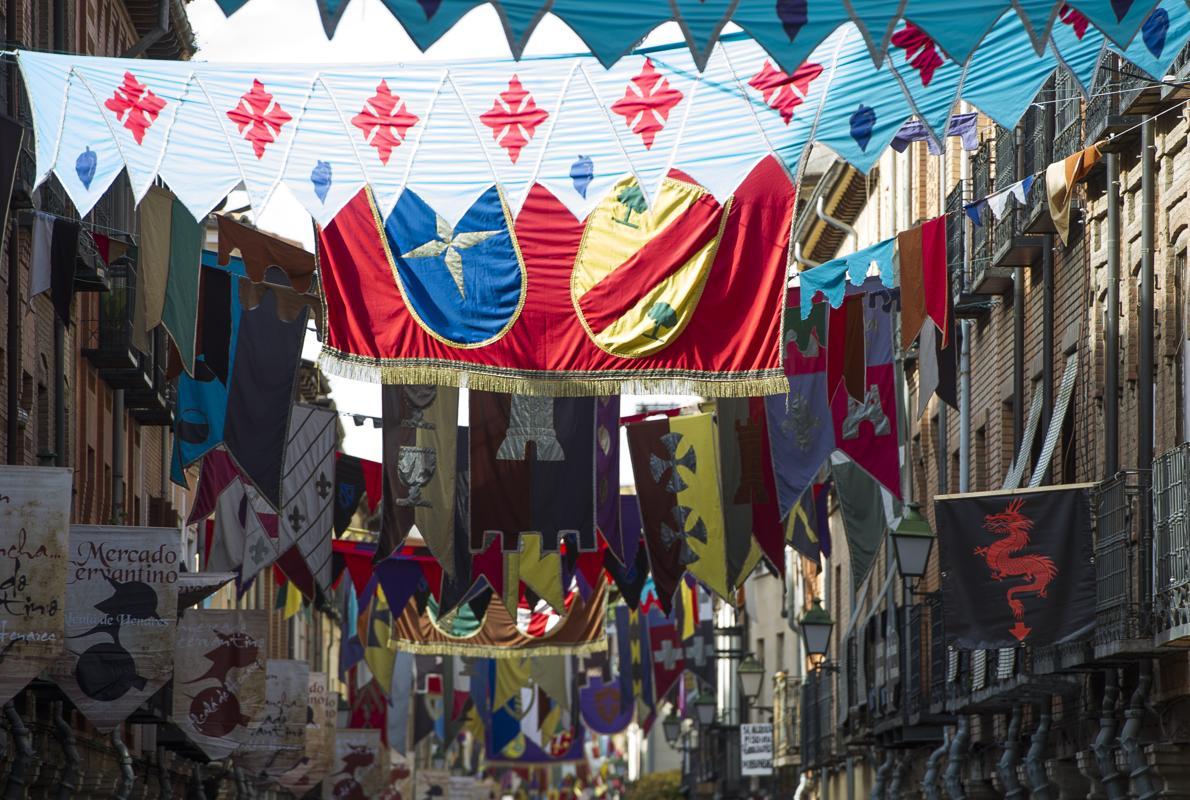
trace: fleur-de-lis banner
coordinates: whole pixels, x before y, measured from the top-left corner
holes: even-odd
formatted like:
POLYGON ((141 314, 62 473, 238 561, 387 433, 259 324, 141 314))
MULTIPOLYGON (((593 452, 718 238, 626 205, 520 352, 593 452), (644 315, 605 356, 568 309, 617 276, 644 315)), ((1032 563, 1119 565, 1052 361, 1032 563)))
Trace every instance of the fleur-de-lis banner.
POLYGON ((306 731, 310 676, 309 664, 305 661, 286 659, 269 659, 266 664, 266 684, 265 709, 256 725, 249 733, 235 758, 250 779, 263 784, 276 782, 298 766, 304 754, 306 731))
POLYGON ((965 650, 1060 644, 1090 634, 1095 620, 1095 580, 1088 484, 970 495, 941 496, 934 499, 941 559, 945 630, 948 644, 965 650))
POLYGON ((178 586, 181 555, 178 529, 113 526, 75 526, 71 527, 66 592, 67 619, 65 652, 50 669, 48 674, 86 718, 102 732, 114 729, 167 682, 172 674, 177 623, 178 586))
POLYGON ((72 474, 68 469, 0 466, 0 583, 0 702, 8 702, 34 678, 57 659, 64 647, 66 611, 65 604, 72 474))
POLYGON ((330 589, 333 525, 334 455, 338 440, 338 415, 334 410, 303 404, 296 404, 292 407, 288 431, 282 486, 282 502, 278 524, 281 551, 296 547, 318 586, 325 590, 330 589))
MULTIPOLYGON (((541 397, 474 391, 470 392, 471 551, 473 555, 473 578, 485 576, 498 596, 506 594, 506 557, 525 550, 524 536, 532 531, 539 535, 531 547, 535 556, 518 559, 520 568, 534 574, 539 584, 561 583, 560 577, 553 581, 548 573, 560 574, 561 560, 544 558, 546 554, 557 554, 563 541, 580 552, 594 552, 598 546, 595 517, 595 398, 541 397)), ((509 585, 507 593, 516 593, 516 587, 509 585)))
POLYGON ((627 426, 627 436, 650 562, 659 600, 667 614, 672 610, 674 593, 684 572, 688 571, 724 598, 729 595, 725 534, 713 419, 711 414, 699 413, 634 423, 627 426))
POLYGON ((388 386, 382 389, 384 486, 383 525, 376 557, 381 560, 402 544, 415 526, 429 549, 448 574, 455 574, 453 523, 455 510, 456 472, 456 440, 458 417, 458 390, 451 387, 409 384, 388 386))
POLYGON ((338 694, 329 690, 329 675, 324 672, 308 672, 307 705, 302 714, 304 728, 301 758, 294 767, 280 776, 277 783, 300 797, 318 784, 329 771, 334 753, 334 742, 338 704, 338 694))
POLYGON ((179 620, 175 652, 172 720, 193 743, 212 759, 222 759, 236 751, 248 740, 249 732, 259 721, 266 708, 266 652, 269 610, 191 609, 179 620))
POLYGON ((382 789, 388 772, 387 763, 387 748, 382 745, 380 730, 343 728, 335 732, 335 758, 330 773, 323 781, 323 800, 339 800, 343 798, 363 798, 376 797, 382 789))

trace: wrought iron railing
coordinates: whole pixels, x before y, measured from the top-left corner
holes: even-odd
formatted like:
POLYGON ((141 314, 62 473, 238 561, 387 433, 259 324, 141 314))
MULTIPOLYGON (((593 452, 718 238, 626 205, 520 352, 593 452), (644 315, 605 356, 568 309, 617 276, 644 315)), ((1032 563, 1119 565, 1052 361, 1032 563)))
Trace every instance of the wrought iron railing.
POLYGON ((967 182, 960 180, 948 194, 946 200, 946 227, 948 270, 951 274, 961 273, 964 262, 966 216, 963 212, 963 206, 966 201, 967 182))
MULTIPOLYGON (((983 141, 971 159, 972 179, 972 198, 984 198, 993 191, 992 177, 993 157, 993 147, 991 142, 983 141)), ((984 225, 972 225, 972 250, 971 257, 977 269, 981 261, 989 260, 990 231, 987 221, 991 214, 986 214, 984 225)))
POLYGON ((1150 507, 1149 493, 1150 473, 1146 470, 1126 470, 1101 483, 1095 493, 1096 507, 1095 513, 1097 534, 1095 544, 1096 591, 1096 621, 1094 641, 1097 646, 1150 638, 1153 634, 1151 593, 1144 580, 1146 569, 1145 547, 1148 536, 1150 507))
POLYGON ((1016 164, 1017 160, 1017 150, 1015 140, 1015 130, 997 126, 995 140, 995 181, 994 185, 996 190, 1002 189, 1018 181, 1016 164))
POLYGON ((1081 120, 1077 118, 1072 122, 1055 133, 1052 151, 1052 159, 1056 161, 1064 159, 1077 152, 1083 148, 1083 138, 1081 120))
POLYGON ((948 655, 943 617, 942 595, 940 591, 935 591, 925 598, 926 607, 928 611, 930 634, 930 654, 929 687, 931 705, 941 704, 946 698, 948 655))
POLYGON ((1190 634, 1190 444, 1182 444, 1156 458, 1153 467, 1153 530, 1155 557, 1155 608, 1159 638, 1164 639, 1180 638, 1190 634))

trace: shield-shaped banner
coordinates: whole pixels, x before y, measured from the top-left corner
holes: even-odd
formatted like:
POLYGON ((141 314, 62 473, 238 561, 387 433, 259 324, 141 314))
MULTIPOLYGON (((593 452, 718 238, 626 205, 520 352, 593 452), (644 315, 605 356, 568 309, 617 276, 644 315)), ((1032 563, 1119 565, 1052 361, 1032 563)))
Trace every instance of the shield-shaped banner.
POLYGON ((335 760, 330 774, 323 782, 323 800, 339 800, 343 798, 362 798, 375 797, 382 788, 387 770, 381 756, 383 748, 379 729, 337 729, 335 741, 335 760))
POLYGON ((149 528, 118 526, 71 526, 66 595, 67 614, 65 651, 48 672, 74 705, 102 732, 113 729, 164 685, 173 672, 173 655, 177 624, 177 607, 180 560, 180 540, 177 528, 149 528))
POLYGON ((187 611, 179 621, 174 663, 173 722, 211 759, 226 758, 247 741, 249 731, 258 723, 265 708, 266 692, 266 651, 269 611, 263 610, 196 609, 187 611))
POLYGON ((0 587, 0 703, 8 702, 44 669, 52 664, 62 652, 65 632, 65 586, 68 563, 67 552, 72 476, 68 469, 0 466, 0 587))

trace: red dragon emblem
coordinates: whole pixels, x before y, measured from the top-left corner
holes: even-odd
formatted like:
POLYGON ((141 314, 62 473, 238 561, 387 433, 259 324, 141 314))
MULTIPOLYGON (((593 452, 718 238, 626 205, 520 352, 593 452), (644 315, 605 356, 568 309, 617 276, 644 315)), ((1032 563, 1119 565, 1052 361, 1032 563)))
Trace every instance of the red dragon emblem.
POLYGON ((1012 585, 1004 595, 1016 621, 1010 632, 1022 642, 1032 630, 1024 623, 1024 607, 1019 595, 1033 594, 1046 599, 1048 586, 1057 575, 1059 570, 1048 556, 1030 554, 1016 555, 1029 545, 1034 522, 1022 513, 1023 499, 1017 499, 1010 502, 1003 512, 985 515, 983 527, 986 531, 1001 538, 987 546, 974 548, 974 554, 984 557, 994 580, 1001 581, 1013 577, 1023 578, 1024 582, 1012 585))

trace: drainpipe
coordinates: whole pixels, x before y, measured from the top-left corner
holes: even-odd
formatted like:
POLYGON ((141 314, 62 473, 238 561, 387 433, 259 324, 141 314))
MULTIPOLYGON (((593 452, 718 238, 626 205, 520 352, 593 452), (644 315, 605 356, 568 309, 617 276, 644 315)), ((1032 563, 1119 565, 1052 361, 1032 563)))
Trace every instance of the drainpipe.
POLYGON ((1032 800, 1052 800, 1052 786, 1048 777, 1044 758, 1048 745, 1048 738, 1051 725, 1051 712, 1052 698, 1046 698, 1042 704, 1038 726, 1033 734, 1030 747, 1025 758, 1025 764, 1032 800))
POLYGON ((894 765, 894 757, 892 751, 888 750, 883 761, 876 771, 875 777, 870 794, 870 800, 882 800, 885 796, 885 788, 894 765))
POLYGON ((159 0, 158 11, 158 20, 156 26, 149 31, 123 54, 123 58, 138 58, 151 46, 157 42, 169 32, 171 25, 171 15, 170 15, 172 0, 159 0))
MULTIPOLYGON (((19 286, 20 269, 17 248, 17 228, 14 221, 7 231, 7 259, 8 277, 7 330, 6 345, 8 357, 7 364, 6 430, 7 442, 6 461, 10 464, 17 464, 17 444, 20 431, 18 424, 19 394, 21 384, 22 320, 19 286)), ((18 105, 19 85, 16 65, 10 62, 6 65, 8 98, 7 111, 11 118, 19 119, 18 105)), ((16 13, 6 13, 5 37, 10 44, 17 42, 16 13)))
POLYGON ((807 269, 819 266, 821 262, 814 261, 808 258, 803 255, 802 246, 800 242, 795 242, 793 249, 794 260, 799 265, 807 269))
POLYGON ((1109 800, 1124 800, 1127 796, 1127 778, 1117 770, 1115 755, 1116 736, 1118 724, 1116 708, 1120 693, 1117 670, 1108 668, 1105 672, 1105 688, 1101 707, 1100 728, 1092 746, 1099 778, 1107 794, 1109 800))
POLYGON ((123 524, 124 512, 125 422, 124 389, 115 389, 113 393, 112 416, 113 421, 112 432, 112 504, 111 508, 112 524, 123 524))
POLYGON ((962 774, 967 758, 970 739, 970 724, 968 715, 962 714, 958 718, 956 732, 950 744, 947 765, 943 779, 947 797, 951 800, 966 800, 965 788, 963 784, 962 774))
MULTIPOLYGON (((965 318, 958 321, 961 334, 961 343, 959 357, 959 441, 960 459, 959 492, 970 492, 970 417, 971 381, 970 358, 970 333, 969 320, 965 318)), ((970 285, 971 265, 971 242, 970 237, 971 225, 965 213, 960 216, 963 233, 964 244, 963 253, 962 290, 967 291, 970 285)), ((970 156, 966 149, 962 148, 960 154, 960 184, 963 188, 964 195, 970 179, 970 156)))
POLYGON ((202 768, 200 764, 194 763, 192 767, 190 786, 190 796, 191 800, 207 800, 206 790, 204 785, 202 768))
POLYGON ((925 769, 920 785, 925 800, 941 800, 941 793, 938 781, 940 763, 950 747, 951 734, 949 728, 945 731, 942 743, 930 753, 926 760, 925 769))
MULTIPOLYGON (((1042 372, 1043 394, 1042 413, 1040 422, 1042 431, 1048 432, 1052 418, 1054 395, 1054 246, 1054 234, 1045 234, 1043 238, 1042 255, 1043 306, 1042 313, 1042 372)), ((1042 483, 1051 483, 1052 462, 1046 474, 1042 476, 1042 483)))
POLYGON ((816 214, 818 218, 829 226, 833 227, 845 233, 851 241, 851 251, 854 252, 858 250, 858 233, 854 227, 826 213, 825 208, 825 197, 819 196, 816 203, 816 214))
POLYGON ((53 723, 63 751, 64 761, 63 768, 58 779, 57 800, 70 800, 75 797, 80 785, 81 771, 81 760, 74 732, 66 720, 63 713, 63 703, 56 700, 53 704, 53 723))
MULTIPOLYGON (((55 313, 54 318, 53 347, 55 432, 54 436, 55 458, 55 465, 61 467, 67 466, 66 453, 66 394, 65 325, 55 313)), ((60 53, 66 51, 66 9, 65 0, 53 0, 53 20, 52 43, 54 51, 60 53)))
POLYGON ((166 752, 164 747, 159 745, 156 751, 157 768, 159 788, 159 795, 161 800, 173 800, 174 796, 173 786, 170 772, 166 764, 166 752))
MULTIPOLYGON (((1142 126, 1142 184, 1141 221, 1142 225, 1139 328, 1140 332, 1139 343, 1137 406, 1137 468, 1148 472, 1152 468, 1154 441, 1154 288, 1155 226, 1155 162, 1154 119, 1147 115, 1142 126)), ((1139 550, 1140 580, 1141 608, 1151 609, 1152 578, 1151 571, 1151 524, 1142 525, 1141 545, 1139 550)))
POLYGON ((1130 780, 1138 800, 1151 800, 1158 796, 1152 776, 1153 770, 1147 763, 1139 737, 1143 723, 1152 682, 1152 662, 1147 659, 1141 662, 1137 685, 1132 695, 1129 708, 1125 712, 1125 722, 1120 738, 1120 744, 1130 770, 1130 780))
POLYGON ((996 770, 1006 799, 1023 798, 1025 794, 1018 777, 1017 768, 1020 758, 1020 731, 1022 716, 1022 706, 1016 705, 1012 710, 1002 754, 996 766, 996 770))
POLYGON ((910 759, 907 755, 904 755, 897 760, 892 774, 892 778, 888 785, 884 800, 900 800, 903 796, 902 791, 902 787, 909 772, 911 764, 910 759))
POLYGON ((1119 470, 1119 369, 1120 353, 1119 330, 1120 234, 1120 209, 1119 156, 1114 152, 1105 155, 1107 178, 1107 286, 1105 332, 1106 346, 1105 357, 1104 422, 1105 448, 1105 477, 1114 476, 1119 470))
POLYGON ((4 789, 4 800, 23 800, 26 795, 26 786, 31 778, 30 772, 32 768, 34 753, 31 733, 11 700, 4 705, 4 714, 8 724, 13 746, 13 753, 9 768, 8 779, 4 789))
MULTIPOLYGON (((1018 268, 1014 272, 1013 291, 1013 423, 1014 448, 1019 450, 1024 437, 1025 399, 1025 375, 1024 352, 1025 322, 1025 268, 1018 268)), ((1023 129, 1018 125, 1014 131, 1014 140, 1016 155, 1016 174, 1020 175, 1024 171, 1023 160, 1023 129)), ((1028 458, 1030 454, 1022 454, 1023 458, 1028 458)))
POLYGON ((111 744, 116 751, 119 765, 119 777, 116 791, 113 796, 114 800, 127 800, 131 795, 136 779, 133 767, 133 761, 130 753, 117 728, 110 735, 111 744))

